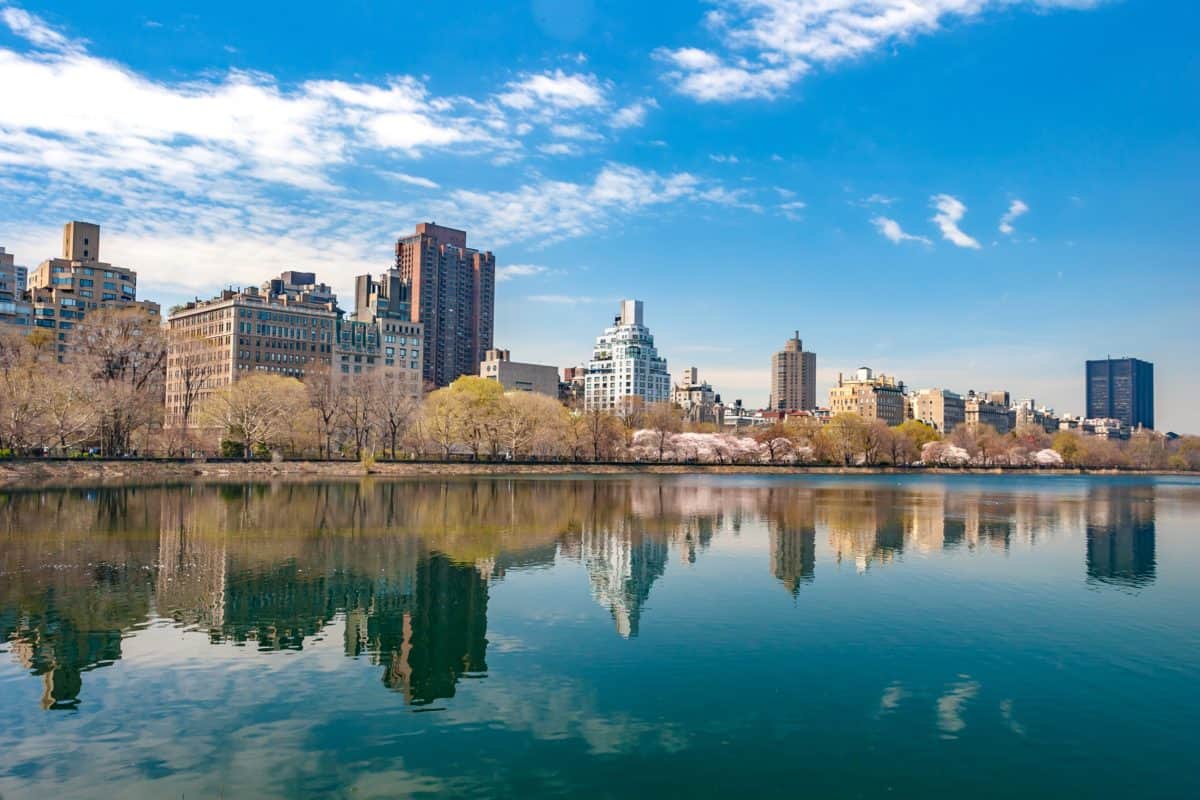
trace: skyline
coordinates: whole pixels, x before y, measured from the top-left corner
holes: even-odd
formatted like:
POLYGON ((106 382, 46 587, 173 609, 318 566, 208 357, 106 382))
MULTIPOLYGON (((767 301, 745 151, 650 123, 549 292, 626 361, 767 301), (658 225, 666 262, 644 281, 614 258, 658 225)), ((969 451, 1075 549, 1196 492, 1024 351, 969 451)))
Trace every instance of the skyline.
POLYGON ((534 3, 512 15, 456 4, 475 24, 411 53, 370 45, 384 31, 441 19, 435 9, 372 11, 333 20, 298 9, 287 37, 263 32, 272 9, 210 4, 201 15, 124 1, 105 10, 74 4, 0 4, 0 184, 8 199, 0 213, 0 244, 30 268, 56 253, 63 219, 92 219, 106 229, 106 260, 139 271, 139 295, 168 305, 288 269, 312 270, 348 298, 354 275, 387 269, 393 242, 415 222, 428 220, 470 231, 473 245, 497 253, 496 343, 527 363, 579 364, 620 298, 637 296, 673 375, 694 364, 727 400, 766 405, 772 355, 795 329, 818 356, 818 399, 837 377, 865 363, 916 388, 1003 389, 1071 413, 1083 412, 1083 361, 1128 353, 1158 366, 1157 415, 1160 430, 1200 431, 1193 342, 1200 297, 1194 193, 1200 125, 1181 100, 1200 88, 1191 44, 1200 14, 1187 3, 947 0, 910 3, 930 16, 879 16, 894 4, 870 1, 834 20, 806 0, 743 0, 710 4, 672 3, 627 16, 632 4, 534 3), (837 50, 836 23, 862 31, 852 55, 837 50), (1101 51, 1119 31, 1128 57, 1114 60, 1101 51), (794 26, 766 24, 774 8, 793 11, 794 26), (473 48, 485 39, 523 47, 473 48))

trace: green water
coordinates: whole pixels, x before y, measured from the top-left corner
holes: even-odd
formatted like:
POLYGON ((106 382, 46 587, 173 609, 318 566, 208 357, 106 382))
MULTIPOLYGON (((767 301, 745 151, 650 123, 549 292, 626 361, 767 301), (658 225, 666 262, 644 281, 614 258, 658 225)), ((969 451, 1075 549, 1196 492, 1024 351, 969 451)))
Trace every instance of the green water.
POLYGON ((851 478, 667 477, 255 484, 1 493, 0 498, 0 798, 183 797, 608 797, 699 796, 1129 798, 1200 797, 1195 753, 1200 727, 1200 481, 1167 478, 911 477, 851 478))

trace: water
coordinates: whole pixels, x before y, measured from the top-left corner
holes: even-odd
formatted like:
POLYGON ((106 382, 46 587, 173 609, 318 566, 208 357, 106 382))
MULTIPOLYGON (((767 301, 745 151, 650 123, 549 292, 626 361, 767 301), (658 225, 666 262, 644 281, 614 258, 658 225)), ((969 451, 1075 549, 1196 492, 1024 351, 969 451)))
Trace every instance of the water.
POLYGON ((777 478, 647 476, 634 478, 307 483, 0 493, 0 793, 1 797, 394 797, 434 793, 478 797, 760 796, 793 793, 821 797, 1196 797, 1200 792, 1193 752, 1200 733, 1200 481, 1158 478, 939 477, 777 478))

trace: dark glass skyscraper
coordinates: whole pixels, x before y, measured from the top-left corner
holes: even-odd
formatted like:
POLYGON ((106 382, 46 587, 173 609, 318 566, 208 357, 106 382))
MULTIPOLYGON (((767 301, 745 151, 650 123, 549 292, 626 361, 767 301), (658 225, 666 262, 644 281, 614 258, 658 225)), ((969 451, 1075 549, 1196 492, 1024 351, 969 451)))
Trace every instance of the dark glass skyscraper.
POLYGON ((1088 418, 1109 418, 1119 420, 1131 429, 1140 426, 1150 429, 1154 429, 1154 383, 1152 363, 1133 358, 1111 359, 1086 361, 1086 406, 1088 418))

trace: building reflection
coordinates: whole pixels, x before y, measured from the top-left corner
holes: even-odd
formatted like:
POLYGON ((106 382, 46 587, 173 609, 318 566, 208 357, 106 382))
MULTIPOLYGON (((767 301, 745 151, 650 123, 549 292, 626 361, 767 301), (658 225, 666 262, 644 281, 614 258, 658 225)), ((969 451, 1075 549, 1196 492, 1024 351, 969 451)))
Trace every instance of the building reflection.
POLYGON ((1089 490, 1086 529, 1086 569, 1089 582, 1134 588, 1146 586, 1154 581, 1156 576, 1156 544, 1155 497, 1151 487, 1124 487, 1104 486, 1089 490))
POLYGON ((378 666, 382 684, 416 707, 453 698, 461 680, 487 672, 488 595, 493 584, 570 558, 583 566, 593 600, 608 612, 617 635, 630 639, 642 633, 653 589, 670 571, 691 569, 717 543, 764 535, 768 573, 793 597, 815 581, 820 557, 861 571, 899 568, 906 558, 946 552, 1004 553, 1061 535, 1086 534, 1086 580, 1097 585, 1140 588, 1156 579, 1154 485, 1100 484, 1074 491, 1000 492, 936 482, 883 485, 831 481, 750 483, 646 479, 642 480, 511 480, 244 484, 75 491, 11 492, 0 496, 0 640, 24 670, 43 681, 42 705, 49 710, 78 707, 87 675, 122 658, 123 637, 156 620, 167 620, 220 644, 267 652, 305 649, 337 623, 344 626, 344 653, 378 666))

